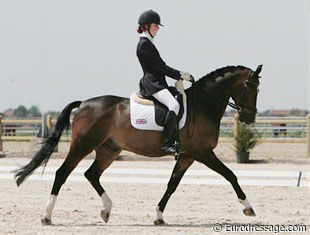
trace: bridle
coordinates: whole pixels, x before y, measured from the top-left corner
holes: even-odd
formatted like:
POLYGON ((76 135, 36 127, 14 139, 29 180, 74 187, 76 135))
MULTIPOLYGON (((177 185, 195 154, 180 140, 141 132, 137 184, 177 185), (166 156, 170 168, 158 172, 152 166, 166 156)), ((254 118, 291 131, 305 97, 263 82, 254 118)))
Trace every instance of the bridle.
MULTIPOLYGON (((237 91, 239 94, 239 90, 241 89, 241 99, 240 97, 241 102, 240 105, 232 104, 237 108, 234 108, 238 111, 239 115, 248 116, 257 114, 257 108, 253 106, 249 105, 243 103, 245 94, 247 89, 252 86, 258 87, 259 84, 250 80, 251 77, 253 73, 252 71, 249 71, 247 78, 243 83, 243 86, 237 91), (245 109, 248 111, 243 111, 243 109, 245 109)), ((228 105, 230 106, 229 103, 228 105)))

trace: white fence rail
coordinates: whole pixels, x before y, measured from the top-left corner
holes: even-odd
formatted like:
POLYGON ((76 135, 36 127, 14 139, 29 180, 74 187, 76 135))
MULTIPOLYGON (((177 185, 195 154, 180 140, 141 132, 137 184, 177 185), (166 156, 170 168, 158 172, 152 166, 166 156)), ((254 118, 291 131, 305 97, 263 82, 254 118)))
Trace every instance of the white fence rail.
MULTIPOLYGON (((297 143, 305 143, 307 148, 307 156, 310 157, 310 113, 305 117, 257 117, 256 120, 255 126, 262 134, 264 142, 297 143)), ((21 119, 7 119, 0 117, 0 151, 3 151, 3 141, 28 141, 35 137, 47 137, 48 133, 51 131, 56 121, 57 120, 49 115, 45 118, 39 119, 29 119, 25 118, 21 119)), ((226 118, 224 117, 221 122, 221 130, 220 137, 222 141, 229 140, 236 134, 237 128, 237 118, 226 118)), ((70 141, 71 131, 64 133, 62 140, 70 141)))

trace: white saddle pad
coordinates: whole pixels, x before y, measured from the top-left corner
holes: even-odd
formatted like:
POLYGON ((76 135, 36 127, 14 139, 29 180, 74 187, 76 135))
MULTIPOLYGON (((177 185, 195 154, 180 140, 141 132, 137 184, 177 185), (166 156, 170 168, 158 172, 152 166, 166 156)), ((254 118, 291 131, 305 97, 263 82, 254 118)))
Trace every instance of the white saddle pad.
MULTIPOLYGON (((136 98, 138 97, 138 93, 137 92, 133 92, 130 97, 130 112, 131 122, 132 126, 138 129, 145 130, 163 131, 163 127, 158 125, 157 124, 155 120, 155 111, 154 102, 150 100, 143 100, 143 104, 137 103, 137 99, 142 99, 140 98, 136 98)), ((187 108, 186 101, 186 97, 183 96, 184 113, 179 123, 179 127, 180 129, 184 127, 186 120, 187 108)))

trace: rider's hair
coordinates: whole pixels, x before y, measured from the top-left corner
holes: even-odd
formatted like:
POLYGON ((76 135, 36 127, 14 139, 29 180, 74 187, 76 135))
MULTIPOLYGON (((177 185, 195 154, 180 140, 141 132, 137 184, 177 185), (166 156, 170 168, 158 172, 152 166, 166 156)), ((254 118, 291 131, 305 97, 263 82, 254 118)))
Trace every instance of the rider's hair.
POLYGON ((139 34, 143 33, 143 32, 148 30, 150 28, 150 24, 146 24, 142 26, 140 26, 138 27, 137 31, 139 34))

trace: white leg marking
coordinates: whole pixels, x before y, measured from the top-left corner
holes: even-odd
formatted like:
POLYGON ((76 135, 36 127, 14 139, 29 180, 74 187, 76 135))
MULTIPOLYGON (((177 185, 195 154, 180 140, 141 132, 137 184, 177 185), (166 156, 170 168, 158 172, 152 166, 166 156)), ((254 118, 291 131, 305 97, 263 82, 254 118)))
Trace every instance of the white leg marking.
POLYGON ((111 214, 112 202, 108 195, 104 192, 101 197, 101 198, 103 205, 103 210, 101 210, 101 216, 105 223, 106 221, 106 224, 109 220, 111 214))
POLYGON ((245 200, 239 199, 240 203, 244 205, 245 208, 252 208, 252 207, 246 197, 245 200))
POLYGON ((112 202, 108 195, 107 196, 106 192, 104 192, 101 197, 101 198, 103 205, 103 209, 108 211, 111 212, 112 206, 112 202))
POLYGON ((240 203, 244 205, 243 213, 248 216, 256 216, 256 215, 252 207, 247 199, 247 198, 244 200, 239 199, 240 203))
POLYGON ((56 201, 57 197, 56 195, 51 195, 49 200, 46 205, 46 213, 45 218, 46 218, 50 220, 51 220, 52 211, 53 211, 56 201))
POLYGON ((157 220, 163 220, 163 215, 161 211, 159 210, 159 206, 157 206, 156 209, 157 216, 157 220))

